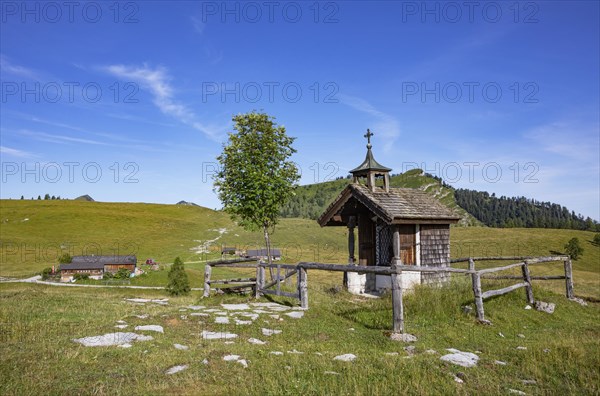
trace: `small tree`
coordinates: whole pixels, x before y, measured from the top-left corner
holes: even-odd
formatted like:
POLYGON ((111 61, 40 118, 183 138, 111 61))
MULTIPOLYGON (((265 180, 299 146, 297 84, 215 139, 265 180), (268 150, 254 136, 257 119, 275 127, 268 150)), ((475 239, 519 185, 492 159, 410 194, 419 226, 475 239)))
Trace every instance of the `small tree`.
POLYGON ((47 193, 46 195, 45 193, 44 200, 50 200, 50 198, 51 198, 49 194, 47 193))
POLYGON ((295 138, 287 136, 285 127, 277 125, 272 117, 264 113, 251 112, 251 113, 237 115, 233 117, 235 133, 229 133, 229 142, 224 146, 222 154, 217 159, 221 166, 219 172, 215 175, 214 184, 225 211, 244 228, 251 231, 263 230, 269 264, 271 262, 271 253, 270 236, 277 222, 281 209, 293 194, 294 187, 299 178, 298 170, 295 164, 288 159, 297 151, 292 147, 295 138))
POLYGON ((166 288, 167 292, 172 295, 187 295, 191 290, 187 274, 185 271, 183 261, 178 257, 176 257, 172 266, 168 274, 168 284, 166 288))
POLYGON ((574 237, 574 238, 570 239, 568 243, 565 246, 565 251, 573 260, 577 260, 579 256, 583 253, 584 249, 580 246, 580 243, 578 238, 574 237))
POLYGON ((37 200, 41 200, 42 199, 40 195, 39 194, 37 200))
POLYGON ((61 255, 58 260, 59 264, 68 264, 72 262, 72 258, 69 253, 65 253, 61 255))
POLYGON ((42 279, 43 280, 47 280, 52 274, 52 267, 46 267, 48 268, 44 268, 41 273, 42 279))
POLYGON ((20 199, 23 200, 24 200, 24 196, 22 194, 20 199))

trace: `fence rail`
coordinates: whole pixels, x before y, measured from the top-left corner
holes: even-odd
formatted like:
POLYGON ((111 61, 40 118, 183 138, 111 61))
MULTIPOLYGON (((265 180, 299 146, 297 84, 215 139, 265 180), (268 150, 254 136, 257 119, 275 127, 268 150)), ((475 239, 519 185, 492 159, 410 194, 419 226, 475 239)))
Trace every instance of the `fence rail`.
POLYGON ((221 260, 207 263, 205 268, 204 291, 204 297, 209 296, 211 284, 231 284, 237 287, 253 287, 256 297, 265 294, 289 297, 298 299, 302 308, 308 308, 308 270, 319 270, 341 272, 355 272, 361 274, 367 273, 391 276, 393 320, 393 332, 404 333, 404 317, 402 275, 403 271, 438 273, 457 273, 471 276, 473 293, 477 319, 483 323, 490 323, 485 317, 483 300, 506 294, 521 288, 525 288, 526 301, 530 304, 534 304, 534 299, 532 285, 532 280, 565 280, 566 294, 567 298, 573 298, 572 263, 569 256, 551 256, 541 257, 517 256, 509 257, 485 257, 463 258, 450 260, 451 263, 468 262, 468 269, 445 267, 420 266, 395 264, 388 267, 384 266, 363 266, 351 264, 347 265, 312 262, 300 262, 296 265, 286 264, 269 264, 254 260, 245 259, 239 260, 221 260), (232 280, 211 280, 212 267, 233 267, 256 268, 256 277, 252 278, 232 280), (565 276, 530 276, 529 265, 560 261, 564 264, 565 276), (519 279, 521 282, 499 289, 482 291, 481 279, 493 280, 502 279, 519 279), (475 261, 498 261, 501 260, 522 260, 518 262, 498 267, 486 268, 476 270, 475 261), (295 275, 297 276, 296 292, 283 291, 280 283, 295 275), (521 267, 521 275, 498 276, 489 274, 521 267), (266 268, 277 270, 277 276, 268 283, 266 281, 266 268), (285 276, 281 275, 281 269, 286 271, 285 276), (254 264, 245 264, 252 260, 254 264))

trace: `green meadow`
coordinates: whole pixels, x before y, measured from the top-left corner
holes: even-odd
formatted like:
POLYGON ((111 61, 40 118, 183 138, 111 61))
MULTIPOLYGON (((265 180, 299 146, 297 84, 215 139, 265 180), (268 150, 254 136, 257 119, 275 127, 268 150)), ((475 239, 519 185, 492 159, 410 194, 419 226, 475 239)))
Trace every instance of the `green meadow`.
MULTIPOLYGON (((405 298, 406 331, 419 337, 412 351, 389 339, 392 321, 391 298, 365 299, 340 290, 341 274, 309 270, 309 308, 301 319, 262 316, 248 325, 216 324, 213 316, 195 318, 186 307, 193 304, 221 310, 221 303, 275 302, 297 306, 293 299, 264 297, 257 300, 248 295, 214 295, 203 300, 199 291, 185 297, 170 297, 162 290, 68 288, 32 284, 0 283, 0 393, 4 395, 43 394, 145 395, 150 394, 230 395, 282 395, 492 394, 505 395, 516 389, 527 394, 600 394, 600 303, 600 248, 592 243, 593 232, 546 229, 497 229, 481 227, 456 227, 451 230, 452 256, 535 256, 559 253, 570 238, 578 237, 585 251, 580 259, 573 262, 575 294, 589 301, 585 307, 564 298, 564 281, 534 281, 534 298, 556 304, 554 315, 527 309, 523 289, 485 301, 486 316, 494 325, 478 325, 472 313, 466 315, 460 307, 474 303, 469 278, 454 275, 450 284, 443 287, 419 287, 405 298), (72 339, 134 329, 143 324, 163 325, 164 333, 142 332, 155 338, 151 341, 134 342, 132 348, 81 346, 72 339), (476 367, 462 368, 439 360, 448 347, 475 353, 481 358, 476 367), (231 344, 201 338, 202 331, 232 332, 238 335, 231 344), (168 305, 135 305, 124 298, 170 298, 168 305), (222 359, 231 353, 248 360, 248 367, 222 359), (358 357, 352 362, 335 361, 333 357, 350 352, 358 357), (172 376, 164 373, 174 365, 188 365, 187 369, 172 376), (261 328, 280 329, 282 333, 265 338, 261 328), (119 319, 127 323, 128 329, 118 330, 114 327, 119 319), (250 337, 268 342, 264 345, 250 344, 250 337), (175 343, 189 346, 189 350, 175 350, 175 343), (454 381, 457 374, 464 383, 454 381)), ((177 255, 189 263, 185 267, 194 287, 202 286, 203 260, 218 258, 221 245, 261 247, 262 235, 241 230, 224 213, 189 206, 61 201, 1 201, 0 210, 2 254, 0 277, 28 277, 53 264, 61 252, 97 254, 135 253, 140 261, 152 257, 167 267, 177 255), (203 252, 196 249, 213 239, 203 252)), ((284 262, 292 263, 303 260, 344 263, 346 255, 344 228, 321 228, 311 219, 283 219, 273 235, 274 245, 283 249, 284 262)), ((132 284, 165 285, 167 268, 133 280, 132 284)), ((562 263, 530 266, 533 275, 562 273, 562 263)), ((223 270, 213 272, 213 277, 243 276, 249 271, 223 270)), ((502 281, 484 280, 484 290, 509 285, 502 281)), ((477 267, 497 265, 493 262, 476 262, 477 267)))

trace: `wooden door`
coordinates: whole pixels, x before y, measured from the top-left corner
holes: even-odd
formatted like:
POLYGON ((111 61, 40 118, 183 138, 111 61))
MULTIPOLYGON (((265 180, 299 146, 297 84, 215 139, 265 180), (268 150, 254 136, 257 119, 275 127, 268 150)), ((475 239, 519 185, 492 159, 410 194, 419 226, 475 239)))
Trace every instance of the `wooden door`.
POLYGON ((358 232, 359 234, 359 265, 375 265, 375 225, 367 215, 359 216, 358 232))
POLYGON ((415 225, 399 225, 400 243, 400 254, 403 265, 416 265, 416 257, 415 253, 416 249, 415 242, 416 241, 415 234, 415 225))

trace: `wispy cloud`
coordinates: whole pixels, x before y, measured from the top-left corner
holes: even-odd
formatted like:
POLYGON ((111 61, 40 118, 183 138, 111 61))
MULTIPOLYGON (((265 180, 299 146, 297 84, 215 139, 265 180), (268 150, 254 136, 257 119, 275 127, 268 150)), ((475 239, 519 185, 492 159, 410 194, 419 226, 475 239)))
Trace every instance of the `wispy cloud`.
POLYGON ((206 27, 206 23, 202 21, 198 18, 194 16, 191 16, 190 19, 192 23, 192 25, 195 31, 199 34, 203 34, 206 27))
POLYGON ((384 144, 383 148, 386 152, 392 149, 394 142, 400 135, 400 128, 398 120, 394 117, 377 109, 369 103, 363 99, 347 95, 339 95, 340 102, 353 108, 374 117, 374 123, 371 129, 374 133, 383 138, 384 144))
POLYGON ((95 140, 85 139, 63 135, 54 134, 43 132, 32 131, 27 129, 22 129, 18 132, 23 135, 28 136, 37 140, 47 142, 64 144, 79 143, 95 145, 109 145, 106 143, 95 140))
POLYGON ((207 125, 199 121, 197 116, 184 104, 179 102, 175 99, 174 89, 170 82, 171 78, 165 68, 159 67, 153 69, 145 65, 142 67, 119 65, 112 65, 104 68, 105 71, 124 80, 133 81, 137 82, 141 87, 149 91, 153 97, 153 103, 158 107, 161 112, 174 118, 180 122, 189 126, 203 133, 212 140, 219 141, 224 134, 226 128, 207 125))
POLYGON ((588 125, 562 121, 558 121, 536 127, 528 131, 523 136, 534 141, 544 151, 564 157, 579 161, 588 161, 598 163, 600 156, 600 136, 598 133, 600 129, 600 125, 596 123, 588 125))
POLYGON ((18 65, 12 62, 4 55, 0 53, 0 70, 4 73, 21 77, 32 79, 38 79, 37 73, 33 70, 20 65, 18 65))
POLYGON ((4 146, 0 146, 0 154, 14 157, 23 158, 33 158, 37 156, 29 152, 18 149, 8 147, 4 146))

